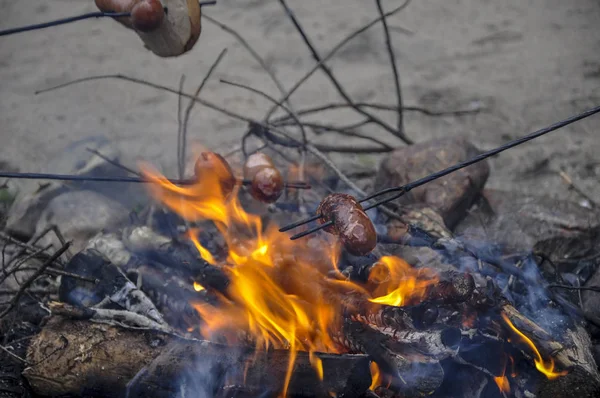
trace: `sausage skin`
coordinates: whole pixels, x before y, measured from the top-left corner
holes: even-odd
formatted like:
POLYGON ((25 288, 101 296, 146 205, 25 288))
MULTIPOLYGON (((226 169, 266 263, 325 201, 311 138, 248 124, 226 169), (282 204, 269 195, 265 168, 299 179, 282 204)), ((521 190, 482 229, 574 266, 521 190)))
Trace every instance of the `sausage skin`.
POLYGON ((284 182, 281 174, 268 155, 261 153, 256 153, 249 156, 244 166, 244 178, 251 181, 250 193, 252 197, 264 203, 274 203, 281 195, 284 188, 284 182))
POLYGON ((194 171, 197 178, 200 179, 208 174, 214 175, 218 178, 222 193, 225 197, 229 196, 234 189, 236 181, 233 171, 227 161, 219 154, 212 152, 202 152, 196 161, 194 167, 194 171))
POLYGON ((329 221, 333 222, 332 226, 325 228, 327 232, 338 235, 346 250, 351 254, 360 256, 365 255, 372 251, 375 247, 377 242, 377 235, 373 224, 370 219, 356 199, 350 195, 341 193, 333 193, 324 198, 317 211, 323 216, 319 219, 319 223, 323 224, 329 221))
POLYGON ((130 28, 145 32, 151 31, 158 28, 164 19, 164 10, 160 0, 95 0, 96 5, 102 12, 117 12, 115 13, 131 12, 131 18, 117 18, 121 23, 130 28))

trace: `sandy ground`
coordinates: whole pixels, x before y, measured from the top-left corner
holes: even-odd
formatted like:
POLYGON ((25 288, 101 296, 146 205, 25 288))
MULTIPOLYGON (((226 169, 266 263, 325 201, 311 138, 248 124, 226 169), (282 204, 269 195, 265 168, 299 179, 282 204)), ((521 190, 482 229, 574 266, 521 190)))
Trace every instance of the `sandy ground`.
MULTIPOLYGON (((425 106, 435 110, 461 109, 475 102, 485 104, 487 111, 476 115, 434 118, 414 113, 406 113, 406 132, 416 141, 466 133, 480 148, 487 149, 600 103, 600 3, 596 0, 418 0, 390 20, 401 76, 405 104, 425 106), (398 27, 409 29, 413 34, 403 33, 398 27)), ((95 20, 0 38, 0 160, 7 161, 25 171, 51 172, 46 165, 50 159, 62 155, 67 144, 89 136, 106 136, 133 159, 144 158, 174 173, 176 161, 177 96, 121 81, 96 81, 37 96, 34 91, 69 80, 99 74, 122 73, 177 88, 182 73, 186 75, 186 91, 193 91, 221 50, 228 47, 228 54, 201 96, 247 116, 261 119, 270 104, 254 94, 219 83, 219 77, 244 83, 278 96, 277 89, 264 72, 232 36, 205 22, 202 37, 192 52, 177 59, 161 59, 146 51, 136 35, 110 20, 95 20)), ((579 199, 575 193, 568 193, 556 171, 564 167, 592 196, 600 197, 600 139, 598 127, 599 115, 494 159, 490 186, 579 199)), ((242 33, 288 88, 315 64, 277 0, 219 0, 219 4, 204 11, 242 33)), ((348 44, 330 64, 355 100, 395 104, 395 91, 380 24, 348 44)), ((288 0, 322 54, 352 31, 378 15, 374 0, 288 0)), ((0 29, 93 11, 93 0, 0 0, 0 29)), ((239 141, 245 126, 229 117, 198 106, 192 117, 189 137, 210 147, 229 146, 239 141)), ((319 72, 292 99, 296 109, 340 100, 334 89, 319 72)), ((330 113, 319 120, 324 123, 341 123, 360 119, 348 113, 330 113)), ((361 131, 384 139, 391 144, 402 145, 399 141, 374 127, 361 131)), ((346 140, 332 134, 319 137, 320 142, 338 143, 346 140)), ((356 157, 335 157, 340 161, 356 161, 356 157)), ((395 123, 394 115, 383 115, 389 123, 395 123)), ((386 1, 387 10, 400 2, 386 1)))

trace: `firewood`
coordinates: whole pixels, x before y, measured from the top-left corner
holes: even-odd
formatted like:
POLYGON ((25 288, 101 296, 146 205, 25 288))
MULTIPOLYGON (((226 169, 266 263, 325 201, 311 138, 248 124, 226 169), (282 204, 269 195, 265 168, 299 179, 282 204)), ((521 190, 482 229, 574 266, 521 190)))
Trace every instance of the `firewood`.
MULTIPOLYGON (((507 317, 520 331, 532 341, 539 351, 543 358, 552 358, 558 371, 565 370, 569 372, 566 376, 560 377, 555 380, 548 380, 547 385, 558 383, 564 386, 568 385, 570 379, 574 386, 564 388, 563 394, 580 382, 582 373, 586 375, 584 378, 592 390, 600 395, 600 375, 591 351, 591 341, 589 335, 581 326, 575 325, 567 329, 562 337, 563 342, 559 342, 546 331, 523 315, 511 305, 507 304, 502 306, 501 313, 507 317), (569 376, 576 373, 577 377, 569 376)), ((542 390, 555 391, 557 387, 542 385, 542 390)), ((566 394, 562 396, 575 396, 566 394)))
POLYGON ((395 344, 392 338, 369 325, 361 322, 346 320, 342 335, 338 337, 338 342, 353 352, 366 353, 375 361, 385 375, 391 379, 390 386, 394 391, 401 392, 404 397, 420 396, 434 392, 442 383, 444 379, 444 372, 438 360, 422 354, 412 348, 404 349, 395 344))
MULTIPOLYGON (((53 316, 38 335, 32 341, 27 352, 27 361, 32 365, 25 370, 24 374, 34 391, 45 396, 71 395, 82 396, 122 397, 127 391, 130 397, 171 397, 186 391, 181 397, 197 397, 207 392, 207 396, 240 393, 240 396, 257 396, 261 394, 278 393, 282 391, 290 353, 286 350, 271 350, 267 352, 258 352, 251 348, 226 346, 206 341, 186 339, 169 334, 147 330, 137 330, 53 316), (200 391, 208 387, 211 391, 200 391)), ((299 352, 296 359, 294 370, 288 390, 288 396, 330 397, 329 391, 338 396, 359 396, 367 390, 371 382, 368 358, 364 355, 315 354, 322 361, 324 381, 320 381, 306 352, 299 352)))

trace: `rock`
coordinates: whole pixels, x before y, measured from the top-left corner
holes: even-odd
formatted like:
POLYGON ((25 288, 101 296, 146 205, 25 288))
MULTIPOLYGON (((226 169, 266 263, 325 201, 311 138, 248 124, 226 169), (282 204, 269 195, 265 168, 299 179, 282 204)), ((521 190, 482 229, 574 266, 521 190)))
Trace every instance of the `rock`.
MULTIPOLYGON (((120 203, 92 191, 77 191, 63 193, 51 200, 41 215, 36 227, 36 236, 52 226, 57 226, 65 240, 73 240, 72 250, 77 253, 84 248, 92 237, 104 230, 114 228, 129 217, 129 212, 120 203)), ((41 248, 51 243, 57 250, 61 245, 55 233, 47 233, 38 244, 41 248)))
MULTIPOLYGON (((600 292, 592 290, 581 290, 582 307, 586 314, 594 316, 597 318, 600 318, 600 292)), ((596 271, 583 285, 585 287, 600 287, 600 273, 598 268, 596 271)), ((595 350, 597 356, 600 360, 600 346, 594 346, 598 349, 595 350)))
POLYGON ((600 213, 584 208, 575 203, 558 200, 545 196, 527 196, 511 192, 486 189, 482 193, 480 200, 474 205, 469 214, 457 227, 455 233, 471 240, 480 240, 504 246, 505 250, 515 252, 532 251, 542 253, 558 265, 563 265, 561 271, 567 271, 564 266, 575 266, 581 259, 590 258, 597 254, 600 241, 600 213))
MULTIPOLYGON (((19 180, 20 190, 8 213, 6 224, 7 233, 26 241, 31 238, 35 230, 38 219, 50 201, 64 192, 78 190, 88 190, 95 191, 122 203, 129 208, 144 203, 148 200, 143 184, 137 184, 98 182, 73 182, 34 180, 19 180)), ((68 147, 55 159, 50 161, 43 172, 62 174, 89 176, 112 176, 116 177, 129 176, 127 172, 96 155, 87 151, 87 148, 93 149, 113 161, 119 161, 120 152, 103 137, 92 137, 74 143, 68 147)))
POLYGON ((387 235, 390 240, 396 242, 400 241, 407 235, 409 225, 415 226, 436 238, 450 238, 452 235, 448 229, 441 215, 431 208, 423 205, 408 205, 402 208, 401 220, 392 219, 386 224, 387 230, 387 235))
MULTIPOLYGON (((376 190, 403 185, 478 155, 480 151, 464 138, 447 138, 417 144, 397 149, 387 156, 380 165, 375 182, 376 190)), ((423 203, 434 209, 441 214, 447 226, 452 229, 465 215, 467 210, 473 202, 484 185, 489 175, 489 167, 486 161, 482 161, 413 190, 395 202, 400 205, 423 203)))

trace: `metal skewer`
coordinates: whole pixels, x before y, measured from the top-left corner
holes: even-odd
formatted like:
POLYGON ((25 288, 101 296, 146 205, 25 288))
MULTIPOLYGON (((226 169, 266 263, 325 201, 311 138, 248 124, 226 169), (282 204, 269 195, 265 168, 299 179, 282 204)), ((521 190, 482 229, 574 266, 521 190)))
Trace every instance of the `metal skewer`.
MULTIPOLYGON (((365 211, 397 199, 414 188, 418 187, 445 176, 460 169, 464 168, 509 149, 571 124, 600 112, 600 106, 599 106, 553 124, 545 128, 536 131, 518 139, 509 142, 489 151, 483 153, 468 160, 464 161, 405 185, 386 189, 379 191, 359 200, 359 203, 390 193, 396 192, 396 194, 364 207, 365 211)), ((317 214, 307 219, 282 227, 279 231, 284 232, 319 219, 323 215, 317 214)), ((294 235, 289 239, 295 240, 303 237, 334 224, 330 221, 305 231, 294 235)))

